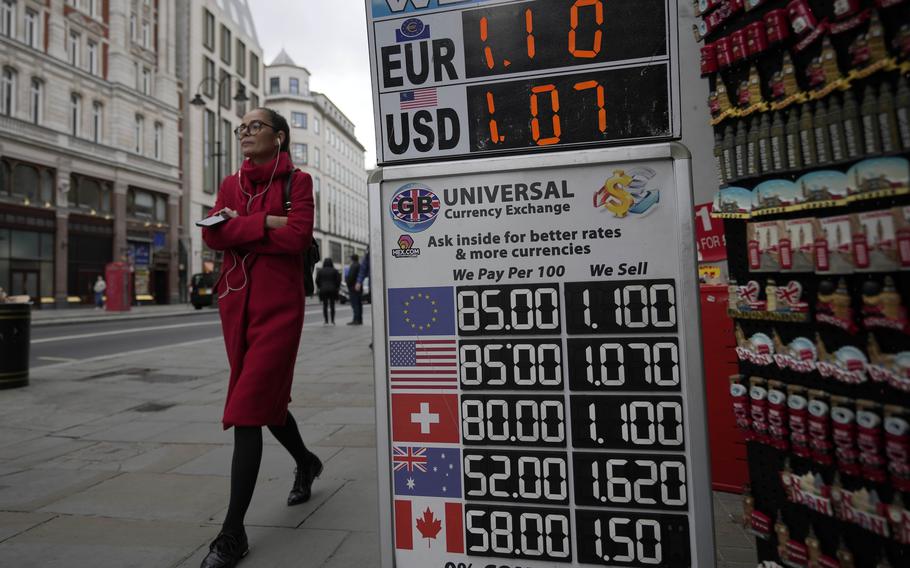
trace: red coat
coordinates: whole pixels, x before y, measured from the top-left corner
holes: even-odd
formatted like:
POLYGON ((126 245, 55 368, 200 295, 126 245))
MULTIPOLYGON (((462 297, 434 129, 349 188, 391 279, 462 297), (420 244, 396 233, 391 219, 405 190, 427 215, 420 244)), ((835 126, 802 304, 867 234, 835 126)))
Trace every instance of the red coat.
MULTIPOLYGON (((223 427, 281 425, 285 423, 295 363, 304 319, 305 297, 303 281, 302 253, 311 246, 314 215, 312 180, 308 173, 294 172, 291 211, 285 214, 282 203, 286 172, 283 166, 266 192, 251 201, 247 212, 248 198, 242 194, 238 175, 229 176, 222 182, 213 212, 229 206, 241 215, 216 227, 203 229, 203 238, 210 248, 225 251, 221 274, 215 286, 231 374, 223 418, 223 427), (287 226, 272 231, 265 228, 265 215, 288 216, 287 226)), ((247 182, 257 194, 265 189, 267 181, 258 184, 247 182)))

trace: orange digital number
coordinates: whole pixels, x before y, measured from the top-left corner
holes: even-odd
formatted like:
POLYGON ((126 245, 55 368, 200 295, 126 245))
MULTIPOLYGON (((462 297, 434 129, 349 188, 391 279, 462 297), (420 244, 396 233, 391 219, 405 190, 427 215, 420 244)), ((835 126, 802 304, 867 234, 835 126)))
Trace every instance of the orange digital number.
POLYGON ((526 39, 528 57, 532 59, 536 56, 535 39, 533 33, 533 13, 531 9, 527 9, 525 13, 527 40, 526 39))
POLYGON ((602 26, 604 21, 602 0, 576 0, 571 9, 570 16, 569 48, 569 52, 576 58, 594 58, 599 54, 602 44, 603 33, 601 29, 596 30, 593 39, 592 49, 588 50, 578 49, 577 45, 576 32, 579 20, 579 9, 583 7, 594 6, 595 10, 595 21, 598 26, 602 26))
POLYGON ((606 117, 605 104, 604 87, 595 80, 591 80, 574 84, 574 89, 577 91, 581 91, 591 89, 596 89, 596 97, 598 109, 598 127, 601 133, 606 133, 606 117))
POLYGON ((495 111, 494 95, 489 91, 487 91, 486 95, 488 110, 490 114, 489 127, 491 143, 497 144, 504 141, 505 137, 499 135, 498 128, 498 123, 494 117, 495 111))
POLYGON ((556 144, 560 141, 561 131, 559 112, 559 98, 557 89, 554 84, 541 85, 533 88, 530 102, 532 118, 532 137, 538 146, 542 146, 556 144), (551 109, 553 113, 552 122, 553 135, 546 138, 541 138, 540 127, 538 115, 538 94, 550 92, 550 97, 551 109))
MULTIPOLYGON (((480 28, 480 37, 483 42, 486 43, 488 38, 488 22, 487 17, 483 16, 480 20, 479 24, 480 28)), ((484 50, 485 60, 488 68, 492 70, 495 64, 491 47, 485 45, 484 50)))

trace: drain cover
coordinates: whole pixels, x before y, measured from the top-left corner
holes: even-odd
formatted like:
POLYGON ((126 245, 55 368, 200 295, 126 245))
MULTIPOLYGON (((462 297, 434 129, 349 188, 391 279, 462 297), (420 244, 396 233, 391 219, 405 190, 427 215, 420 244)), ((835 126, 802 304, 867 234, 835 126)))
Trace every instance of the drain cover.
POLYGON ((175 403, 161 403, 149 402, 136 407, 131 409, 137 412, 159 412, 167 409, 171 407, 175 406, 175 403))

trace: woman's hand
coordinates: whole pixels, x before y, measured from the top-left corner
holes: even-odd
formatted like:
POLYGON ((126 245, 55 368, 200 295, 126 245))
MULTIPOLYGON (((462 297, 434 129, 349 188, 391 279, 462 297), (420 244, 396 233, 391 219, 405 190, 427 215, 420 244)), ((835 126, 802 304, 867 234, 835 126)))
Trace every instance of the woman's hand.
POLYGON ((266 229, 278 229, 287 226, 287 216, 281 216, 267 215, 266 218, 266 229))
POLYGON ((217 214, 222 216, 226 218, 235 218, 240 215, 234 210, 226 207, 217 213, 217 214))

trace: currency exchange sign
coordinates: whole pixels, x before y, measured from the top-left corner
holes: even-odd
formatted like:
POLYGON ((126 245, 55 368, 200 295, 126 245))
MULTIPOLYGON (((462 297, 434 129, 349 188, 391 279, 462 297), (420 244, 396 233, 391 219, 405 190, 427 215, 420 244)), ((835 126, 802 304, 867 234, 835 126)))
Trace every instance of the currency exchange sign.
POLYGON ((458 157, 664 140, 680 136, 676 60, 676 2, 653 0, 367 0, 367 8, 374 100, 377 122, 377 159, 380 164, 458 157))

